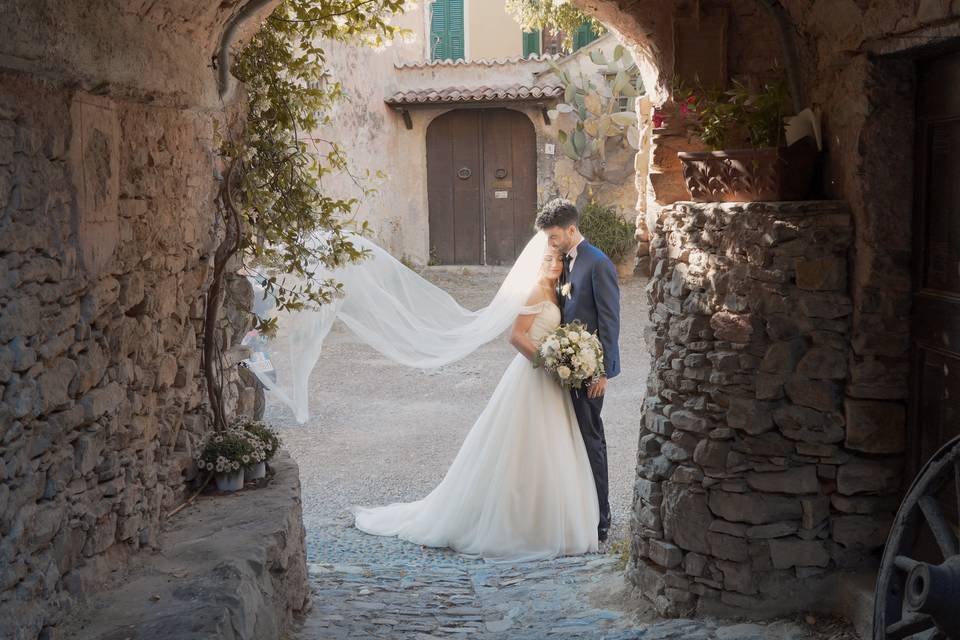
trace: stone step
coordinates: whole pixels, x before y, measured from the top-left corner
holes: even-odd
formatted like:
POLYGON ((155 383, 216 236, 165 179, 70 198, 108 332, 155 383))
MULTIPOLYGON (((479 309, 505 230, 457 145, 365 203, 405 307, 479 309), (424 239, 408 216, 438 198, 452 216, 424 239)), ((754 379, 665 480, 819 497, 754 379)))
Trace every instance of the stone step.
POLYGON ((271 465, 275 474, 266 486, 227 495, 203 496, 167 522, 159 539, 159 553, 139 555, 137 563, 71 614, 71 620, 57 629, 58 637, 74 640, 100 640, 172 638, 179 640, 258 640, 281 637, 291 625, 294 613, 304 610, 309 600, 301 512, 299 468, 283 451, 271 465))

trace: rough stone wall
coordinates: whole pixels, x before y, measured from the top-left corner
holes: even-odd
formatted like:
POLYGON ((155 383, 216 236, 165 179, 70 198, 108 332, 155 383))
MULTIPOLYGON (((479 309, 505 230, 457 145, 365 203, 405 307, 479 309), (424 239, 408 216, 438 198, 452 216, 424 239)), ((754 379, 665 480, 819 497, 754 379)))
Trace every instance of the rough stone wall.
MULTIPOLYGON (((825 151, 820 190, 825 197, 847 201, 855 223, 854 253, 851 272, 854 358, 847 393, 860 399, 888 401, 891 414, 904 417, 903 403, 908 398, 912 183, 913 109, 913 58, 931 46, 960 41, 960 1, 947 0, 781 0, 790 19, 807 102, 822 111, 825 151)), ((673 43, 670 16, 691 14, 695 4, 682 0, 666 3, 649 0, 633 3, 628 10, 602 0, 581 0, 577 3, 616 27, 648 57, 644 78, 657 106, 667 100, 673 71, 673 43)), ((731 76, 757 76, 770 61, 785 59, 770 18, 755 2, 717 2, 704 3, 703 8, 722 6, 731 10, 727 67, 731 76)), ((675 152, 698 149, 687 134, 670 128, 652 129, 647 219, 655 218, 658 207, 687 198, 675 152)), ((890 421, 887 426, 899 432, 906 426, 890 421)))
MULTIPOLYGON (((844 201, 849 206, 853 231, 848 271, 850 305, 847 375, 838 386, 845 397, 843 412, 845 441, 866 443, 848 447, 863 455, 897 456, 905 450, 906 406, 909 396, 910 315, 913 185, 914 60, 938 47, 960 42, 960 3, 955 0, 781 0, 791 22, 807 102, 822 112, 825 150, 819 188, 820 196, 844 201), (873 442, 878 451, 868 451, 873 442)), ((657 107, 667 102, 673 69, 672 16, 689 16, 695 5, 687 0, 664 2, 641 0, 626 8, 607 0, 577 0, 578 4, 614 26, 648 55, 645 80, 657 107)), ((753 2, 704 2, 703 7, 727 6, 731 12, 728 57, 729 75, 757 75, 759 61, 784 58, 768 17, 753 2)), ((697 150, 688 134, 667 127, 652 130, 647 206, 647 221, 656 221, 660 207, 668 204, 667 217, 674 215, 668 205, 688 198, 679 174, 676 151, 697 150)), ((888 502, 875 500, 880 509, 860 505, 853 511, 864 527, 882 525, 889 516, 888 502)), ((885 467, 877 476, 900 488, 905 479, 885 467)), ((653 245, 664 241, 654 234, 653 245)))
POLYGON ((941 0, 875 0, 864 3, 785 2, 805 41, 808 54, 815 66, 808 70, 810 99, 823 110, 825 138, 828 144, 824 177, 824 192, 849 202, 856 228, 855 249, 851 281, 853 300, 853 356, 847 394, 863 400, 883 401, 890 417, 882 426, 895 432, 888 437, 902 439, 906 420, 904 403, 909 396, 910 309, 913 189, 914 56, 934 42, 960 41, 960 3, 941 0))
POLYGON ((638 455, 630 577, 664 614, 680 614, 696 607, 705 612, 723 607, 769 613, 817 605, 827 592, 803 584, 862 563, 866 554, 883 544, 898 485, 899 463, 893 455, 902 449, 902 431, 885 428, 903 417, 880 403, 844 397, 850 362, 852 302, 847 288, 848 252, 853 240, 852 219, 845 204, 837 202, 706 204, 679 203, 663 208, 652 244, 653 276, 648 287, 653 331, 649 341, 655 360, 648 383, 638 455))
MULTIPOLYGON (((46 86, 18 73, 0 74, 0 178, 3 212, 0 218, 0 389, 0 522, 2 566, 0 573, 0 610, 18 612, 0 617, 0 628, 14 623, 17 631, 3 637, 33 638, 84 591, 94 587, 102 569, 124 553, 153 545, 163 516, 183 497, 192 469, 191 452, 207 426, 203 413, 204 396, 198 345, 211 242, 216 169, 210 151, 211 117, 203 113, 124 102, 46 86)), ((231 385, 228 396, 252 409, 252 395, 231 385)), ((245 326, 222 328, 229 345, 245 326)), ((233 325, 244 320, 233 312, 233 325)))
MULTIPOLYGON (((210 258, 215 238, 217 166, 213 152, 213 122, 234 106, 220 104, 209 62, 223 25, 239 4, 180 2, 124 3, 122 10, 111 3, 14 0, 0 28, 0 282, 0 610, 0 637, 21 639, 56 636, 55 627, 73 603, 94 589, 134 551, 155 545, 163 516, 183 497, 193 470, 190 455, 206 427, 198 339, 210 258)), ((222 330, 228 345, 247 328, 238 302, 225 319, 222 330)), ((253 407, 253 393, 232 380, 227 393, 233 408, 253 407)), ((235 280, 230 290, 242 294, 245 283, 235 280)), ((235 362, 242 353, 234 348, 226 357, 235 362)))

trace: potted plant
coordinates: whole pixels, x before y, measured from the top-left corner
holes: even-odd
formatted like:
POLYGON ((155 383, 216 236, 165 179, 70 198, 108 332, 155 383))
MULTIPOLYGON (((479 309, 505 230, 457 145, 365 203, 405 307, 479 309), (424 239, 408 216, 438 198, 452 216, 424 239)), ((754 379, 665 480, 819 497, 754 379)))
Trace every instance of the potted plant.
POLYGON ((260 441, 244 429, 232 427, 224 431, 213 432, 207 436, 196 460, 198 468, 214 474, 218 489, 227 492, 243 489, 245 467, 262 461, 265 456, 265 449, 260 441))
POLYGON ((237 425, 260 442, 263 450, 263 458, 260 460, 245 467, 245 477, 247 481, 263 478, 266 474, 266 463, 271 460, 279 449, 281 444, 281 440, 276 430, 262 422, 250 419, 244 419, 237 425))
POLYGON ((788 95, 785 81, 778 75, 776 80, 766 82, 755 88, 741 81, 734 81, 730 90, 691 90, 680 87, 674 90, 676 115, 699 139, 714 150, 699 152, 679 152, 684 180, 693 200, 698 202, 798 200, 807 197, 810 191, 817 148, 812 138, 805 137, 788 146, 786 142, 784 123, 788 95))
POLYGON ((605 253, 617 267, 618 275, 621 281, 625 282, 632 278, 636 265, 637 252, 636 225, 624 220, 614 207, 602 205, 592 200, 583 209, 580 218, 580 229, 584 236, 595 246, 605 253))

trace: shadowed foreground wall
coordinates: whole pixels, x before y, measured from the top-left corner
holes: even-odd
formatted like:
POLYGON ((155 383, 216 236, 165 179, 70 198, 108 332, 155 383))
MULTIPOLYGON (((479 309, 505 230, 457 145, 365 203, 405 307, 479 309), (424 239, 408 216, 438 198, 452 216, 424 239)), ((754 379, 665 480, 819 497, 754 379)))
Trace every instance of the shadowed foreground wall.
MULTIPOLYGON (((199 345, 204 295, 216 233, 218 174, 213 139, 214 122, 239 107, 220 103, 210 62, 223 25, 241 3, 145 3, 12 1, 4 2, 0 33, 0 435, 0 636, 9 639, 52 637, 70 605, 94 588, 132 552, 155 545, 163 516, 184 497, 192 471, 191 455, 206 428, 199 345)), ((252 391, 233 381, 227 389, 231 408, 252 411, 252 391)), ((224 345, 247 329, 244 313, 229 311, 223 325, 224 345)), ((242 279, 229 287, 241 308, 249 294, 242 279)))

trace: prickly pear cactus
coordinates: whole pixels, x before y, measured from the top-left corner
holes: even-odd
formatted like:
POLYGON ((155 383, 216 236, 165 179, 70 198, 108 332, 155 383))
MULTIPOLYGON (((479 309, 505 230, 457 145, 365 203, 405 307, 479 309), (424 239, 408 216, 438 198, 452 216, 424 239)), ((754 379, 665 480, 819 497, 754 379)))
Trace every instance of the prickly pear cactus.
POLYGON ((579 172, 590 180, 603 179, 608 154, 611 150, 627 145, 639 150, 641 137, 636 112, 631 109, 621 110, 622 98, 635 98, 643 93, 643 86, 637 67, 628 51, 619 44, 613 51, 612 59, 608 60, 601 51, 590 52, 590 60, 600 68, 604 81, 598 84, 581 73, 575 77, 568 71, 551 62, 553 70, 565 87, 564 100, 548 113, 550 118, 559 125, 558 144, 564 154, 579 164, 579 172))

